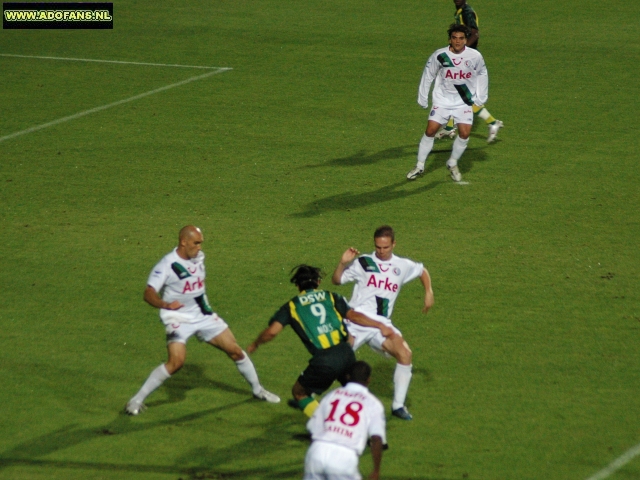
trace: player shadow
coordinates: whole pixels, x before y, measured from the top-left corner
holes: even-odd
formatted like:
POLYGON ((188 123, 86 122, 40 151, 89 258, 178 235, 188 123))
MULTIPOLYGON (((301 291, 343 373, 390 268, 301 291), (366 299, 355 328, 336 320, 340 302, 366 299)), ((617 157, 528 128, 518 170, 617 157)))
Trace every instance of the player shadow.
POLYGON ((127 473, 132 472, 178 475, 185 479, 219 478, 239 479, 248 478, 299 478, 302 470, 301 461, 280 462, 277 467, 259 466, 261 457, 268 462, 283 449, 291 448, 291 429, 298 430, 304 427, 304 422, 298 422, 297 415, 283 414, 273 417, 267 425, 260 423, 255 426, 262 435, 222 448, 196 448, 186 452, 175 465, 155 465, 147 463, 122 463, 52 460, 42 457, 106 436, 114 436, 114 442, 121 443, 120 436, 175 425, 179 425, 216 416, 253 400, 242 401, 181 416, 173 419, 142 423, 121 412, 113 421, 99 427, 79 428, 73 424, 61 428, 55 431, 20 444, 0 454, 0 470, 18 466, 58 469, 69 469, 127 473))
POLYGON ((214 389, 245 396, 252 394, 248 388, 244 389, 234 387, 216 380, 212 380, 205 375, 202 367, 197 364, 186 364, 182 369, 169 379, 159 388, 158 392, 165 391, 167 398, 165 399, 153 400, 149 402, 145 402, 148 407, 156 407, 161 405, 177 403, 185 400, 188 392, 197 388, 214 389))
MULTIPOLYGON (((425 177, 431 173, 441 169, 446 169, 446 161, 450 158, 451 144, 447 145, 439 145, 437 150, 434 148, 427 158, 424 174, 425 177)), ((479 147, 467 148, 458 163, 461 173, 469 173, 473 168, 474 163, 479 162, 483 162, 487 160, 486 146, 479 147)), ((439 142, 446 142, 446 140, 440 140, 439 142)))
POLYGON ((288 216, 296 218, 307 218, 314 217, 326 212, 338 210, 346 210, 357 209, 380 203, 390 202, 399 199, 421 194, 431 190, 445 181, 433 181, 429 184, 420 186, 416 188, 412 185, 408 186, 408 180, 403 180, 396 183, 382 187, 376 190, 355 194, 348 192, 335 195, 316 200, 307 204, 302 212, 291 214, 288 216))
MULTIPOLYGON (((75 424, 71 424, 52 432, 19 444, 11 449, 0 454, 0 470, 10 464, 30 464, 37 465, 46 461, 38 458, 87 442, 102 436, 129 434, 164 426, 179 424, 200 419, 210 415, 225 412, 253 400, 247 399, 242 401, 185 415, 177 418, 146 423, 133 422, 131 417, 122 412, 117 415, 113 421, 98 427, 80 428, 75 424)), ((80 462, 83 466, 86 462, 80 462)))
POLYGON ((337 158, 324 162, 312 165, 308 165, 303 168, 345 167, 350 167, 370 165, 383 161, 394 160, 407 157, 415 154, 417 149, 417 143, 413 145, 408 145, 389 148, 375 153, 368 153, 363 149, 352 155, 337 158))

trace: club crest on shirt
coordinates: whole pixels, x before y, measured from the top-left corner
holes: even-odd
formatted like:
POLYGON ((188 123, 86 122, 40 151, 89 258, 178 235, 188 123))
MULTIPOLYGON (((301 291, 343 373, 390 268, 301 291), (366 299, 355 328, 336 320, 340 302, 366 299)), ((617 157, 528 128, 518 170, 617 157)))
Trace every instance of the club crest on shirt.
POLYGON ((397 276, 400 276, 401 272, 401 271, 398 267, 394 267, 392 271, 393 274, 397 276))

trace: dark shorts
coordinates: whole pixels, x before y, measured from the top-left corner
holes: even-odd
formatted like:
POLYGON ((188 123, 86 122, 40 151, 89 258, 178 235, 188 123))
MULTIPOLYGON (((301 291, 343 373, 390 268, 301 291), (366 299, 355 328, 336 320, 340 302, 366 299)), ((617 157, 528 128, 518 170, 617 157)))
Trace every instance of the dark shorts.
POLYGON ((356 360, 355 354, 349 343, 345 342, 340 344, 318 352, 311 359, 308 366, 298 378, 298 381, 310 395, 311 393, 320 394, 327 390, 336 379, 343 385, 346 384, 346 375, 356 360))

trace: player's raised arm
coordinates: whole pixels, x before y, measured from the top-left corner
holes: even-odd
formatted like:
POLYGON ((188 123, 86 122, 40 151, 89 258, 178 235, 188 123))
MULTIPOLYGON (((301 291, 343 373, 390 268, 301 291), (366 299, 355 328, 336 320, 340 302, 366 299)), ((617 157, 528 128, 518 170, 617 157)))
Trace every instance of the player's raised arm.
POLYGON ((257 337, 255 341, 250 344, 246 349, 247 353, 251 354, 261 345, 270 341, 278 335, 282 331, 284 327, 280 322, 274 321, 271 325, 261 332, 261 334, 257 337))
POLYGON ((341 278, 344 271, 353 261, 360 253, 356 248, 351 247, 345 251, 342 256, 341 259, 332 276, 332 283, 336 285, 341 285, 341 278))
POLYGON ((161 309, 173 310, 177 310, 183 306, 183 304, 176 300, 170 303, 163 300, 155 289, 148 284, 144 292, 143 298, 147 303, 156 308, 161 309))
POLYGON ((433 305, 434 303, 434 296, 432 288, 430 275, 425 268, 420 278, 425 290, 424 305, 422 312, 426 314, 433 305))

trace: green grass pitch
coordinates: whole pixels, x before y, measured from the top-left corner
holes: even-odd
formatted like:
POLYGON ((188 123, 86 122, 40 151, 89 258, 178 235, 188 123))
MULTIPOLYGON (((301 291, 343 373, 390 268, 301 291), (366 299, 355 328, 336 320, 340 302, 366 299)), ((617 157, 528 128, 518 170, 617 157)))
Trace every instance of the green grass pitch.
MULTIPOLYGON (((141 300, 150 267, 175 245, 178 228, 191 222, 204 229, 209 300, 245 347, 255 338, 277 307, 296 292, 288 282, 289 269, 305 261, 331 273, 345 247, 371 251, 373 229, 387 222, 398 232, 396 253, 424 262, 432 275, 436 304, 427 316, 422 315, 420 282, 405 286, 393 317, 414 351, 414 375, 408 401, 412 423, 389 417, 382 478, 436 480, 588 479, 640 442, 639 168, 635 110, 638 75, 637 2, 471 0, 481 19, 480 47, 490 74, 489 111, 505 123, 495 144, 487 145, 485 124, 477 122, 460 165, 466 185, 453 184, 445 167, 452 141, 437 141, 423 178, 407 183, 427 115, 416 103, 417 86, 427 57, 446 43, 446 29, 453 17, 453 2, 404 0, 159 2, 124 0, 114 4, 114 30, 1 30, 0 54, 219 67, 232 69, 30 132, 32 128, 188 80, 214 70, 0 56, 0 138, 29 131, 0 141, 0 326, 0 395, 3 412, 0 430, 0 479, 301 479, 306 448, 304 417, 286 406, 256 402, 230 360, 210 347, 190 342, 186 367, 148 399, 149 410, 135 419, 121 414, 124 404, 165 356, 163 331, 156 312, 141 300)), ((289 329, 252 356, 264 385, 285 399, 308 354, 289 329)), ((390 410, 393 364, 363 348, 357 354, 375 367, 371 389, 390 410)), ((605 475, 612 480, 640 478, 640 457, 605 475)), ((359 462, 364 475, 372 470, 368 450, 359 462)), ((350 286, 333 289, 349 296, 350 286)))

